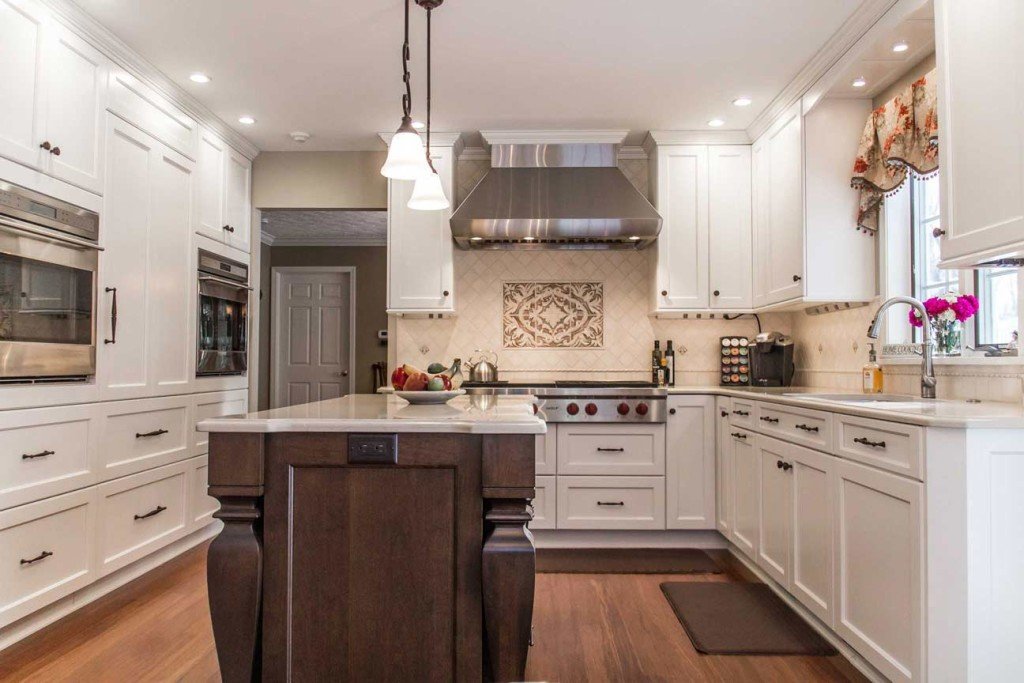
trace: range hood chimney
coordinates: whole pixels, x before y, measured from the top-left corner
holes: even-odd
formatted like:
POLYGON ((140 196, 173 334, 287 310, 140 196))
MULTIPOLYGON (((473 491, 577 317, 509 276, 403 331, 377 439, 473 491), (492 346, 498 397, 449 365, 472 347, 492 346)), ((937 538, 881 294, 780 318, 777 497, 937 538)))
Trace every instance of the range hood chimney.
POLYGON ((663 220, 654 208, 617 167, 617 144, 586 142, 516 144, 492 144, 490 170, 455 211, 450 220, 453 239, 461 249, 641 249, 655 242, 663 220))

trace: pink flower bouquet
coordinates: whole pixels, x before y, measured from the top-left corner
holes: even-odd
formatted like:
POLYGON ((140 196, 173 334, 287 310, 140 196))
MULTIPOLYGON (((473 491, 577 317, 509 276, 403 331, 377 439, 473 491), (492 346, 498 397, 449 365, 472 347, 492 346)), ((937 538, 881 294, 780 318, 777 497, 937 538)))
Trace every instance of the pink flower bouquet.
MULTIPOLYGON (((944 355, 959 355, 961 344, 961 331, 962 323, 974 316, 979 309, 979 303, 974 295, 958 295, 950 293, 943 296, 929 298, 924 303, 929 323, 933 329, 938 353, 944 355)), ((912 308, 909 315, 909 322, 916 327, 922 327, 924 322, 917 310, 912 308)))

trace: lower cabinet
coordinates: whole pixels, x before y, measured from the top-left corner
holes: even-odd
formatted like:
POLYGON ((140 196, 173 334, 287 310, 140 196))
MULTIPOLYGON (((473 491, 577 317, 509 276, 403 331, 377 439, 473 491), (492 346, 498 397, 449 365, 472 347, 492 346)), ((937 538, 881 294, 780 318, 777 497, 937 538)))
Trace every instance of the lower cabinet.
POLYGON ((793 514, 792 466, 787 459, 787 444, 764 436, 759 436, 756 449, 760 478, 760 521, 757 546, 756 562, 770 576, 788 590, 791 578, 791 545, 793 514))
POLYGON ((648 530, 665 528, 665 477, 559 476, 557 480, 557 528, 562 529, 648 530))
POLYGON ((557 514, 556 503, 557 498, 556 489, 556 477, 549 475, 538 475, 535 479, 535 497, 532 503, 534 515, 532 520, 528 525, 530 529, 556 529, 557 514))
POLYGON ((716 438, 716 525, 718 530, 728 538, 732 537, 734 509, 733 459, 733 442, 729 434, 730 427, 729 420, 731 405, 730 399, 721 397, 716 399, 715 410, 716 438))
POLYGON ((757 435, 744 430, 730 427, 729 436, 731 443, 733 464, 732 477, 734 482, 733 525, 731 540, 745 553, 752 558, 756 558, 760 521, 760 462, 757 449, 757 435))
POLYGON ((834 564, 833 531, 836 458, 798 446, 792 446, 787 450, 788 462, 793 466, 789 472, 792 495, 792 513, 791 534, 792 550, 789 591, 807 608, 830 627, 834 627, 834 564))
POLYGON ((715 529, 715 435, 714 398, 707 396, 669 396, 668 401, 668 413, 665 443, 666 529, 715 529))
POLYGON ((835 631, 892 681, 913 681, 921 676, 923 657, 924 590, 923 579, 923 483, 843 460, 836 460, 837 480, 835 508, 835 550, 837 611, 835 617, 835 631))

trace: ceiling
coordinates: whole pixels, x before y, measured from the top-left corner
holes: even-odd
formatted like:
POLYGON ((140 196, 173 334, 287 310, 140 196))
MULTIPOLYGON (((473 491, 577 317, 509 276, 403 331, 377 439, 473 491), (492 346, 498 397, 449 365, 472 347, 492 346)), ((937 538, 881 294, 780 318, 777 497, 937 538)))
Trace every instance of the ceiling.
MULTIPOLYGON (((708 119, 722 118, 726 129, 745 129, 865 0, 649 0, 626 2, 583 0, 450 0, 433 13, 433 129, 468 133, 484 129, 631 129, 630 142, 638 142, 646 130, 706 130, 708 119), (730 102, 741 94, 754 100, 750 107, 736 108, 730 102)), ((369 150, 382 148, 374 133, 396 129, 400 117, 402 0, 174 0, 77 0, 77 4, 263 150, 369 150), (187 77, 198 70, 212 76, 212 83, 197 85, 187 77), (304 144, 294 143, 287 134, 300 129, 313 136, 304 144), (249 127, 236 122, 244 113, 258 120, 249 127)), ((424 118, 425 11, 412 5, 414 118, 424 118)))
POLYGON ((297 244, 319 244, 342 243, 380 245, 386 244, 387 214, 384 210, 372 211, 344 210, 263 210, 262 215, 262 232, 273 237, 273 244, 286 246, 290 243, 297 244))

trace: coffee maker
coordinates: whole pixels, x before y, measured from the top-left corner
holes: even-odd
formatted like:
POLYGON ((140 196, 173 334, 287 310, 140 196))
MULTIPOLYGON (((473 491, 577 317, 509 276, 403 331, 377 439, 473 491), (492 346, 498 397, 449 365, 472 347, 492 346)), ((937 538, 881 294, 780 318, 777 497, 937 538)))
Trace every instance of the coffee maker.
POLYGON ((760 387, 786 387, 792 384, 794 373, 794 341, 778 332, 764 332, 757 335, 751 347, 751 386, 760 387))

